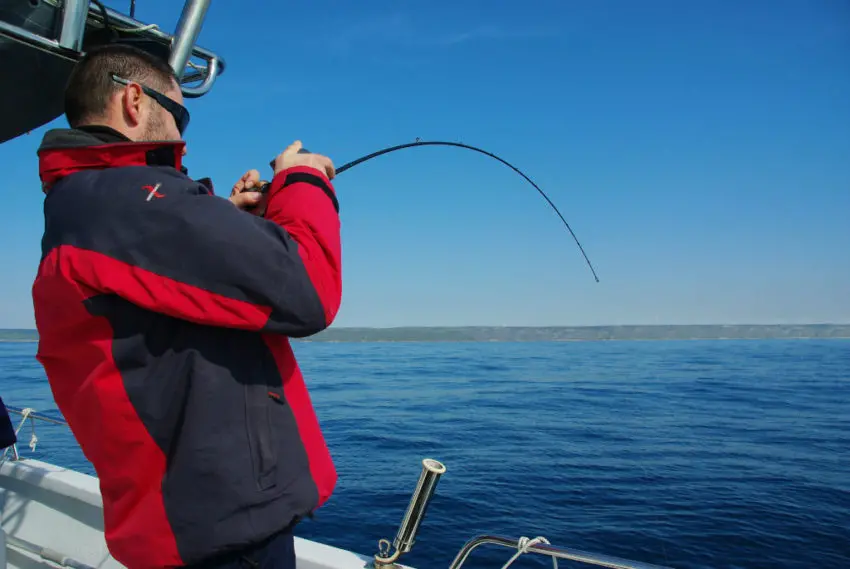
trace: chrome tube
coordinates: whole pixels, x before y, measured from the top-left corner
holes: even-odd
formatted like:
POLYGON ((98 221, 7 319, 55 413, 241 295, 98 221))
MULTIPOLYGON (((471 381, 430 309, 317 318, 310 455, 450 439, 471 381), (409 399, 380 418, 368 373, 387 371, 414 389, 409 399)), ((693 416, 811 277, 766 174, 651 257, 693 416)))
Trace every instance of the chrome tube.
MULTIPOLYGON (((668 567, 644 563, 611 556, 570 549, 560 548, 545 544, 535 544, 527 548, 528 553, 540 554, 554 558, 580 562, 588 565, 618 569, 672 569, 668 567)), ((449 569, 459 569, 467 559, 472 551, 482 545, 488 544, 497 545, 516 550, 520 545, 519 540, 489 535, 481 535, 467 542, 459 552, 451 564, 449 569)))
POLYGON ((185 73, 185 68, 201 30, 206 13, 211 0, 187 0, 185 4, 175 32, 169 63, 179 80, 185 73))
POLYGON ((440 476, 446 472, 445 466, 437 460, 427 458, 422 461, 423 467, 421 474, 396 537, 393 543, 394 548, 401 553, 408 553, 413 546, 416 534, 438 483, 440 476))
POLYGON ((62 14, 61 25, 58 42, 64 48, 79 52, 82 48, 87 19, 89 8, 89 0, 64 0, 62 4, 62 14))
POLYGON ((194 72, 183 78, 183 85, 180 87, 185 98, 195 98, 200 97, 210 91, 219 73, 219 58, 213 57, 209 62, 205 75, 199 73, 197 77, 194 72), (196 87, 190 87, 185 85, 186 82, 203 79, 202 84, 196 87))

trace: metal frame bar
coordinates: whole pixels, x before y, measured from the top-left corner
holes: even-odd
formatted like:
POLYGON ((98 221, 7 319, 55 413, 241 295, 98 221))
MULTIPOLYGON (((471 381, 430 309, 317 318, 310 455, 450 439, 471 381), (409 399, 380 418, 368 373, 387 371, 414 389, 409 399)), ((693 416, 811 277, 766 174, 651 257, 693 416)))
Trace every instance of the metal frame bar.
POLYGON ((182 79, 185 72, 186 65, 191 55, 191 51, 199 35, 211 0, 187 0, 184 7, 174 35, 175 40, 172 46, 169 62, 178 78, 182 79))
MULTIPOLYGON (((116 11, 111 8, 107 7, 106 11, 110 20, 124 27, 135 28, 146 26, 147 24, 116 11)), ((217 55, 209 50, 195 45, 191 51, 192 55, 207 60, 218 59, 220 68, 220 73, 224 71, 225 65, 225 61, 217 55)), ((175 38, 171 35, 157 29, 150 29, 139 35, 146 36, 159 40, 163 43, 171 45, 175 38)), ((102 17, 99 10, 95 11, 90 11, 90 17, 94 16, 99 22, 103 23, 102 17)), ((188 3, 194 0, 187 0, 188 3)))
MULTIPOLYGON (((606 555, 556 547, 544 544, 538 544, 527 547, 527 552, 546 556, 554 558, 580 562, 590 565, 618 569, 672 569, 668 567, 649 564, 606 555)), ((482 545, 488 544, 497 545, 516 550, 520 547, 520 540, 488 535, 480 535, 467 542, 459 552, 451 564, 449 569, 459 569, 467 559, 472 551, 482 545)))
POLYGON ((90 0, 64 0, 62 7, 62 14, 61 27, 58 42, 62 47, 76 51, 80 51, 82 47, 89 8, 90 0))
POLYGON ((74 62, 78 58, 78 54, 64 48, 55 40, 48 39, 44 37, 19 27, 0 20, 0 35, 4 35, 12 39, 28 45, 34 48, 49 52, 74 62))

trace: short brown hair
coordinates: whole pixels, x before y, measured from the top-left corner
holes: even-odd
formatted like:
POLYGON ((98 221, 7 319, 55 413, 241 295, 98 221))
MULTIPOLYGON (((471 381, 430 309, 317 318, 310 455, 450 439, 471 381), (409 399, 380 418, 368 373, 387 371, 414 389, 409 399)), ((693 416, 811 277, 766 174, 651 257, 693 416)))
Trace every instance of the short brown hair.
POLYGON ((123 87, 111 79, 111 74, 144 84, 154 89, 164 91, 172 87, 177 79, 172 69, 166 61, 135 47, 118 44, 110 44, 89 50, 76 64, 71 74, 65 90, 64 107, 65 114, 70 126, 74 128, 105 113, 111 93, 123 87))

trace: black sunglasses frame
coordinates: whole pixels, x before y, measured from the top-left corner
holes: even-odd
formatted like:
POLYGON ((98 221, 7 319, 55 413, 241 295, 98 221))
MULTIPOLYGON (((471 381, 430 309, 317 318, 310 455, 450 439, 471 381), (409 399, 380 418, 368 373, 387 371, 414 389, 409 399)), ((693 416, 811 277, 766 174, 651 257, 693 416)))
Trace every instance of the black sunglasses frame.
MULTIPOLYGON (((169 113, 171 114, 175 121, 179 133, 183 135, 190 121, 190 115, 188 110, 183 106, 172 99, 157 91, 140 83, 139 83, 144 93, 152 98, 169 113)), ((113 73, 111 76, 112 80, 123 85, 129 85, 131 81, 113 73)))

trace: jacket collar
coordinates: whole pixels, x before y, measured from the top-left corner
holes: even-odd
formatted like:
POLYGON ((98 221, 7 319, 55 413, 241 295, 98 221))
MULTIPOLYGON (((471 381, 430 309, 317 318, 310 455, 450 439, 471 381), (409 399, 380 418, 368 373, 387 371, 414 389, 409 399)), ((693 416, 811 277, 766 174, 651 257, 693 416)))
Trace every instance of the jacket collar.
POLYGON ((96 138, 103 143, 126 142, 133 142, 127 136, 111 127, 104 125, 85 125, 76 127, 76 130, 89 134, 96 138))
POLYGON ((117 131, 105 126, 93 125, 75 129, 52 129, 46 133, 38 150, 39 162, 39 174, 45 194, 59 180, 75 172, 126 166, 169 166, 186 173, 182 165, 182 155, 185 141, 173 141, 133 142, 117 131))

